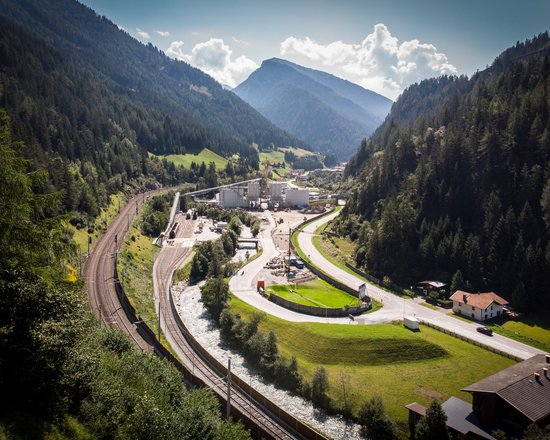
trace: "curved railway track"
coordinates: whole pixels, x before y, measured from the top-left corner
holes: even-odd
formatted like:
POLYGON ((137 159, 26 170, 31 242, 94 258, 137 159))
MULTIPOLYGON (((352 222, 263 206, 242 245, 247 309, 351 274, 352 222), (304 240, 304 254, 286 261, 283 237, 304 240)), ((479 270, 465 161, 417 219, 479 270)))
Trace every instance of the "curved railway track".
MULTIPOLYGON (((134 320, 135 314, 130 310, 122 288, 116 284, 116 256, 129 226, 135 217, 139 208, 147 198, 169 189, 160 189, 137 196, 130 200, 108 227, 93 249, 84 267, 84 277, 87 283, 87 292, 90 305, 95 314, 99 316, 102 325, 119 328, 129 334, 142 351, 162 353, 169 355, 150 331, 139 331, 134 320)), ((191 252, 192 246, 163 247, 154 265, 154 277, 156 296, 156 307, 161 319, 161 327, 168 341, 179 359, 170 359, 181 364, 177 365, 181 371, 183 365, 187 371, 186 377, 190 382, 207 386, 211 388, 222 404, 226 402, 227 384, 226 370, 214 360, 196 343, 179 318, 171 296, 171 285, 173 273, 183 262, 191 252)), ((292 439, 325 439, 326 437, 286 413, 233 374, 232 373, 231 414, 234 418, 239 419, 248 427, 255 438, 292 439), (283 421, 282 416, 287 418, 288 422, 283 421)), ((192 222, 187 223, 178 233, 179 237, 188 237, 193 233, 192 222)))

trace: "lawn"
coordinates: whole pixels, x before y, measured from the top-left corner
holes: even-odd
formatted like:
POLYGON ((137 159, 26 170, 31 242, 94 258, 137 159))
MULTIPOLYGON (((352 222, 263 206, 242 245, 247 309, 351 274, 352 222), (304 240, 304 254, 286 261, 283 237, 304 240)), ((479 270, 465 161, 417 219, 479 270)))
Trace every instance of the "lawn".
POLYGON ((510 320, 503 318, 487 323, 495 332, 545 351, 550 352, 550 316, 543 314, 535 314, 522 317, 520 321, 510 320))
POLYGON ((224 169, 228 162, 227 159, 222 157, 208 149, 204 148, 200 153, 196 154, 175 154, 163 156, 156 156, 152 153, 148 153, 152 156, 158 157, 160 159, 164 158, 172 162, 177 165, 182 165, 186 168, 190 168, 192 161, 199 165, 203 162, 208 166, 209 162, 214 162, 217 170, 224 169))
POLYGON ((326 308, 339 308, 349 306, 357 306, 362 303, 359 299, 341 290, 334 287, 322 280, 309 281, 309 282, 292 285, 277 285, 269 286, 267 290, 275 292, 278 295, 288 300, 304 305, 321 307, 326 308))
MULTIPOLYGON (((284 158, 284 152, 280 151, 272 151, 268 152, 260 152, 259 154, 260 164, 263 164, 266 160, 270 162, 270 164, 277 163, 281 163, 285 161, 284 158)), ((288 163, 287 166, 291 166, 288 163)))
MULTIPOLYGON (((459 391, 464 387, 513 364, 511 360, 430 328, 422 326, 420 332, 411 332, 399 324, 361 325, 294 323, 266 315, 260 326, 264 331, 273 330, 277 336, 280 350, 285 357, 296 356, 303 374, 310 380, 317 365, 324 365, 328 372, 331 385, 329 393, 334 400, 342 401, 341 377, 348 377, 355 412, 362 401, 374 395, 382 396, 387 413, 396 420, 404 438, 408 433, 406 404, 416 401, 426 405, 433 399, 445 400, 452 395, 471 402, 470 394, 459 391)), ((257 310, 233 297, 230 306, 244 317, 248 317, 257 310)))

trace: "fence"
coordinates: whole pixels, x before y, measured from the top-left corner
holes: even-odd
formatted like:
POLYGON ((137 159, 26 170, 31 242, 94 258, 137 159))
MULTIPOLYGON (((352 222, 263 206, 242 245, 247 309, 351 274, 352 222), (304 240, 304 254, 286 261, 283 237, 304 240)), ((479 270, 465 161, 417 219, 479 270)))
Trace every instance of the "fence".
POLYGON ((516 361, 522 361, 525 359, 513 355, 470 338, 439 326, 433 323, 429 322, 417 317, 420 323, 421 323, 444 333, 452 336, 485 349, 492 352, 509 358, 516 361))
POLYGON ((369 310, 373 305, 369 302, 358 306, 338 308, 325 308, 300 304, 288 300, 279 296, 274 293, 270 293, 269 300, 276 304, 293 311, 304 314, 321 317, 346 317, 350 315, 357 316, 369 310))

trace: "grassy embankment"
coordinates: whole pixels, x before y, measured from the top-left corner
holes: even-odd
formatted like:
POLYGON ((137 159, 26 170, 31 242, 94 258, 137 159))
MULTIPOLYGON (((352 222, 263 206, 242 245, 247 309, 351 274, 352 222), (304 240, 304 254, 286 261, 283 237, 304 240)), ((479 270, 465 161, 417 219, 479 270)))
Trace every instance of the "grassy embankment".
POLYGON ((362 303, 359 299, 340 290, 334 287, 322 280, 316 280, 294 285, 275 285, 267 287, 268 292, 272 291, 278 295, 288 300, 296 303, 310 306, 314 306, 326 308, 339 308, 349 306, 357 306, 362 303))
MULTIPOLYGON (((379 394, 383 399, 388 414, 397 421, 403 435, 408 433, 406 404, 416 401, 426 405, 433 399, 445 400, 452 395, 471 402, 470 395, 459 390, 464 387, 513 364, 511 360, 424 326, 420 332, 411 332, 400 325, 387 324, 362 326, 356 325, 301 323, 289 322, 267 315, 260 325, 263 331, 273 330, 277 336, 280 350, 285 357, 296 356, 303 374, 311 382, 314 369, 319 365, 324 365, 328 372, 331 385, 329 395, 336 401, 342 401, 343 393, 340 383, 341 373, 349 376, 348 392, 352 390, 351 397, 355 414, 362 401, 379 394)), ((247 319, 257 310, 235 298, 231 299, 232 310, 247 319)))
POLYGON ((228 162, 228 159, 222 157, 208 149, 204 148, 200 153, 196 154, 176 154, 161 156, 157 156, 151 153, 148 153, 152 156, 158 157, 160 159, 166 158, 165 159, 172 162, 176 165, 182 165, 186 168, 190 168, 192 161, 199 165, 203 162, 208 166, 209 162, 214 162, 217 170, 224 169, 228 162))

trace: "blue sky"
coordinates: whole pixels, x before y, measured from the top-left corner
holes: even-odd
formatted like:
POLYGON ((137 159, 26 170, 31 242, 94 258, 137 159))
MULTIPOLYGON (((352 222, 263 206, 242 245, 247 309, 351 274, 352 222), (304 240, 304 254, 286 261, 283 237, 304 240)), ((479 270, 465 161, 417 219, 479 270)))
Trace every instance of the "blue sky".
POLYGON ((484 68, 505 48, 548 29, 550 25, 550 0, 528 0, 524 1, 498 0, 422 1, 373 0, 277 0, 231 0, 191 2, 184 0, 83 0, 84 4, 110 19, 140 41, 150 42, 171 56, 189 62, 210 74, 220 82, 233 86, 241 82, 267 58, 280 57, 310 67, 324 70, 395 99, 407 85, 424 78, 441 74, 471 74, 484 68))

